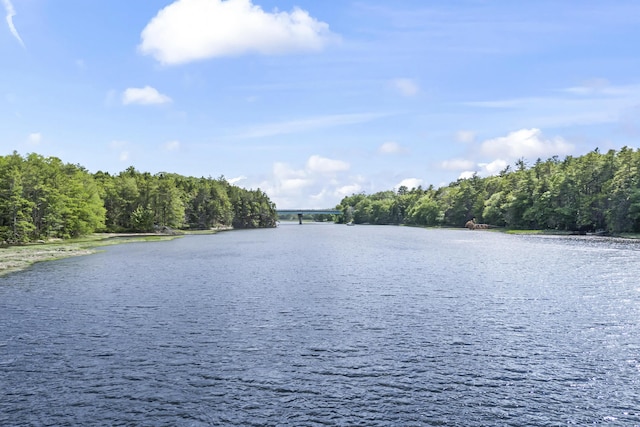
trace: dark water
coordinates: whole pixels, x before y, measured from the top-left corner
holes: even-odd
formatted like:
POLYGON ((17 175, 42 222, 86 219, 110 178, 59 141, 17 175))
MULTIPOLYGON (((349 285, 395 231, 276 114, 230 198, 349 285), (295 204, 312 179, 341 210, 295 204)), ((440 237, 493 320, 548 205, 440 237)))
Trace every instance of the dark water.
POLYGON ((192 236, 169 242, 128 244, 108 248, 105 253, 36 265, 27 271, 0 278, 0 425, 263 426, 428 426, 432 425, 491 426, 640 425, 640 244, 598 239, 526 237, 484 232, 334 225, 296 224, 269 230, 231 232, 210 236, 192 236))

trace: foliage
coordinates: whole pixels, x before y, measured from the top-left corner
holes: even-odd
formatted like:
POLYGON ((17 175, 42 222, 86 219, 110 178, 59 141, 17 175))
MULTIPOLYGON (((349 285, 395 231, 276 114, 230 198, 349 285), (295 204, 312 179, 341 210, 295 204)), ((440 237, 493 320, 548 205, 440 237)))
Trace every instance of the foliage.
POLYGON ((581 157, 568 156, 563 160, 553 157, 545 161, 538 159, 530 168, 523 159, 518 160, 513 168, 508 167, 497 176, 481 178, 476 175, 468 179, 460 179, 438 189, 431 187, 425 190, 419 187, 410 190, 403 186, 395 193, 391 191, 375 193, 371 195, 357 194, 343 198, 337 208, 342 211, 341 220, 345 222, 380 224, 399 224, 461 227, 469 220, 514 229, 573 231, 640 232, 640 151, 624 147, 618 152, 612 150, 602 154, 597 149, 581 157))
POLYGON ((131 167, 113 176, 106 172, 90 173, 80 165, 66 164, 57 158, 31 154, 24 157, 15 152, 7 156, 0 156, 0 241, 12 244, 55 238, 70 238, 98 231, 119 232, 123 231, 148 232, 166 228, 208 229, 218 227, 274 227, 276 222, 275 206, 261 190, 247 190, 230 185, 224 178, 196 178, 167 173, 152 174, 140 172, 131 167))
POLYGON ((2 198, 0 205, 0 240, 10 243, 22 243, 52 237, 65 238, 77 236, 103 228, 105 211, 97 186, 91 174, 79 165, 64 164, 55 157, 46 158, 36 154, 30 154, 25 159, 15 152, 11 155, 0 158, 0 190, 2 198))

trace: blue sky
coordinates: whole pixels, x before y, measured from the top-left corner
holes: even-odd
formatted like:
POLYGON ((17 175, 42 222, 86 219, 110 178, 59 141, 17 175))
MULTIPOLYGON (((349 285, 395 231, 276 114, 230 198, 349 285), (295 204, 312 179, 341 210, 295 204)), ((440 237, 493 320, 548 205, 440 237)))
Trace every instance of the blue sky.
POLYGON ((523 157, 530 165, 538 158, 584 154, 598 147, 601 151, 638 146, 640 125, 640 1, 541 0, 393 0, 341 1, 281 0, 0 0, 5 18, 0 29, 0 154, 35 152, 85 166, 90 171, 120 172, 130 166, 146 172, 174 172, 189 176, 224 177, 240 186, 263 189, 280 208, 318 208, 335 206, 345 195, 394 189, 401 185, 439 186, 476 172, 482 176, 494 174, 523 157))

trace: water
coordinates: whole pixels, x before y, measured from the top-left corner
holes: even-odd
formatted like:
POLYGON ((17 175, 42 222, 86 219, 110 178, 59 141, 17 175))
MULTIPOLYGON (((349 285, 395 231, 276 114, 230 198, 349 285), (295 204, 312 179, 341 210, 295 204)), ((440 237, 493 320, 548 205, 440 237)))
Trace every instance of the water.
POLYGON ((640 426, 640 244, 607 239, 512 236, 488 232, 322 224, 284 225, 276 229, 229 232, 210 236, 190 236, 169 242, 126 244, 108 248, 105 253, 38 264, 26 271, 0 278, 0 425, 263 426, 408 426, 457 425, 552 426, 583 425, 640 426))

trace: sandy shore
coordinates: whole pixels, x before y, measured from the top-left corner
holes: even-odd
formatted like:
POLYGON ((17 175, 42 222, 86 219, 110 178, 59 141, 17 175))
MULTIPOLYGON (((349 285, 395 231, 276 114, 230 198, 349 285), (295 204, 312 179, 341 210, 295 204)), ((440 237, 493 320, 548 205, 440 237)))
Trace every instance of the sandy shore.
POLYGON ((69 257, 87 255, 94 253, 101 247, 108 245, 134 242, 168 240, 178 237, 159 234, 125 234, 106 233, 93 235, 70 241, 55 241, 44 243, 4 247, 0 248, 0 276, 13 272, 22 270, 37 262, 54 260, 69 257))

